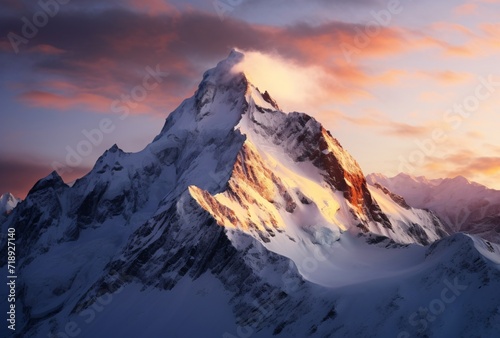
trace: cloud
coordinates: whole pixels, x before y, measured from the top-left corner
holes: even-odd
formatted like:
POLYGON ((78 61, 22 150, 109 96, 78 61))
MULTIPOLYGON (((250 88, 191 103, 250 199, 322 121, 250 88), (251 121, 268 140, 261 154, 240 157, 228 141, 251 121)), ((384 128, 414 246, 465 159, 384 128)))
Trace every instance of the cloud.
POLYGON ((469 177, 486 176, 491 176, 500 174, 500 157, 472 157, 474 158, 463 159, 456 161, 459 166, 455 171, 451 171, 454 173, 469 177))
POLYGON ((444 57, 472 57, 477 55, 478 51, 472 48, 468 45, 461 44, 459 45, 451 43, 433 36, 428 35, 422 37, 417 43, 423 47, 437 47, 441 52, 444 57))
POLYGON ((250 82, 258 87, 262 92, 265 90, 269 91, 277 102, 282 102, 287 106, 281 107, 290 110, 306 104, 322 90, 320 84, 324 76, 320 68, 315 66, 301 66, 288 61, 277 55, 264 54, 259 52, 246 52, 244 60, 233 69, 235 72, 244 72, 250 82))
MULTIPOLYGON (((19 94, 20 101, 30 105, 63 110, 80 107, 98 112, 109 111, 109 104, 141 82, 145 67, 158 64, 170 74, 159 90, 149 94, 138 113, 158 114, 173 109, 184 98, 191 95, 200 79, 202 72, 227 55, 231 47, 272 56, 291 69, 313 75, 306 81, 298 81, 303 87, 299 99, 304 104, 306 95, 310 95, 310 103, 314 109, 335 102, 351 103, 358 99, 372 96, 370 88, 382 85, 397 85, 406 72, 402 70, 390 70, 376 75, 365 65, 367 60, 401 55, 410 51, 438 47, 447 53, 470 55, 467 47, 456 46, 435 38, 426 37, 421 34, 395 27, 384 27, 361 48, 355 46, 360 33, 367 27, 361 24, 331 21, 318 24, 296 23, 285 26, 273 26, 251 23, 229 17, 222 21, 216 14, 191 9, 180 12, 175 8, 180 5, 158 0, 145 3, 129 0, 126 9, 108 1, 105 8, 77 12, 63 11, 53 18, 27 46, 21 46, 22 56, 31 60, 34 73, 44 77, 44 81, 21 83, 25 90, 19 94), (46 81, 62 81, 73 85, 74 90, 46 87, 46 81), (347 44, 357 48, 351 63, 342 47, 347 44), (164 8, 153 14, 141 6, 164 8), (319 79, 321 87, 312 82, 319 79)), ((0 23, 0 34, 21 30, 19 18, 9 17, 0 23)), ((436 74, 443 81, 460 81, 461 74, 450 72, 436 74)), ((273 94, 284 104, 279 93, 273 94)), ((360 4, 369 5, 370 1, 360 1, 360 4)), ((299 100, 290 100, 290 107, 299 100)))
POLYGON ((175 12, 175 8, 167 1, 165 0, 128 0, 129 6, 131 8, 138 11, 143 11, 151 15, 157 15, 161 13, 170 13, 175 12))
MULTIPOLYGON (((476 151, 455 145, 456 149, 445 154, 441 157, 428 157, 427 161, 422 168, 422 173, 430 177, 450 177, 463 176, 483 184, 490 187, 499 187, 496 177, 500 174, 500 157, 494 156, 480 156, 476 151)), ((498 146, 490 146, 492 152, 499 151, 498 146)), ((468 135, 469 138, 481 135, 468 135)))
POLYGON ((456 84, 466 82, 473 78, 472 74, 465 72, 460 72, 448 70, 444 70, 440 71, 421 71, 416 73, 427 78, 431 79, 436 80, 445 84, 456 84))
POLYGON ((435 104, 439 102, 450 102, 447 100, 450 100, 450 95, 439 92, 426 90, 425 91, 421 91, 418 96, 419 100, 432 103, 433 104, 435 104))
POLYGON ((393 136, 399 138, 408 138, 413 139, 417 138, 428 137, 436 127, 436 123, 429 122, 427 125, 413 125, 392 120, 385 114, 378 112, 377 111, 359 116, 353 116, 337 111, 329 111, 328 115, 335 117, 336 120, 348 122, 358 127, 368 127, 383 135, 393 136))
POLYGON ((455 171, 450 173, 449 175, 454 175, 454 173, 461 173, 455 176, 461 175, 460 176, 468 177, 471 180, 478 182, 490 188, 500 190, 500 186, 498 182, 497 178, 500 173, 500 158, 496 157, 483 157, 481 158, 477 158, 472 161, 465 167, 460 170, 455 171))
POLYGON ((454 14, 458 16, 462 16, 471 15, 475 13, 478 7, 479 6, 475 3, 465 3, 461 5, 460 5, 453 10, 454 14))
POLYGON ((434 129, 432 126, 417 126, 399 122, 389 121, 385 127, 385 133, 389 135, 399 137, 403 137, 416 138, 426 136, 431 134, 434 129))
POLYGON ((430 28, 435 32, 441 32, 446 31, 444 32, 459 33, 463 38, 463 36, 468 37, 475 37, 476 35, 472 30, 465 26, 455 22, 441 21, 430 24, 430 28))
POLYGON ((494 23, 483 22, 477 25, 477 29, 473 30, 457 23, 440 21, 432 24, 429 27, 430 30, 423 35, 419 41, 423 49, 426 45, 428 48, 435 47, 440 49, 444 57, 476 58, 481 56, 494 55, 500 48, 498 41, 498 35, 500 32, 500 24, 494 23), (448 41, 454 41, 453 43, 448 41))
MULTIPOLYGON (((44 83, 31 80, 21 84, 26 90, 18 96, 26 104, 63 110, 80 107, 101 112, 109 108, 109 103, 141 82, 145 67, 159 65, 170 74, 159 90, 149 96, 141 112, 151 113, 174 109, 175 105, 194 91, 203 71, 227 55, 231 48, 235 47, 248 51, 257 51, 262 54, 277 55, 280 60, 301 69, 323 74, 322 85, 311 98, 311 102, 321 103, 333 100, 349 102, 356 98, 369 96, 366 87, 373 83, 374 76, 366 69, 357 64, 347 62, 340 46, 342 42, 353 44, 361 26, 352 23, 330 22, 314 26, 302 23, 282 27, 253 24, 230 18, 221 21, 217 15, 193 10, 184 12, 166 11, 151 15, 145 12, 115 8, 96 11, 70 12, 64 11, 55 16, 27 46, 21 45, 21 56, 30 60, 35 74, 44 78, 44 83), (43 86, 45 81, 63 81, 72 85, 78 92, 43 86), (168 102, 160 108, 162 98, 168 102)), ((406 41, 403 32, 397 29, 383 28, 359 54, 359 58, 379 57, 399 53, 412 48, 406 41)), ((10 31, 19 31, 21 25, 18 18, 8 17, 0 23, 0 34, 6 35, 10 31)), ((392 73, 379 77, 380 83, 394 82, 398 74, 392 73)), ((3 56, 13 58, 17 56, 10 53, 3 56)), ((310 87, 303 92, 314 92, 310 87)))
POLYGON ((500 23, 481 23, 479 27, 481 35, 473 39, 468 42, 477 51, 477 55, 482 56, 496 56, 500 50, 500 44, 498 38, 500 31, 500 23))
POLYGON ((65 51, 57 48, 53 46, 46 44, 39 44, 30 49, 30 52, 41 53, 41 54, 50 55, 57 55, 65 53, 65 51))
POLYGON ((110 102, 107 98, 95 94, 87 93, 79 93, 72 96, 59 95, 44 91, 28 91, 30 92, 25 92, 19 96, 19 100, 26 103, 27 105, 35 107, 49 108, 53 108, 61 110, 67 110, 75 108, 82 108, 97 112, 109 112, 110 102))

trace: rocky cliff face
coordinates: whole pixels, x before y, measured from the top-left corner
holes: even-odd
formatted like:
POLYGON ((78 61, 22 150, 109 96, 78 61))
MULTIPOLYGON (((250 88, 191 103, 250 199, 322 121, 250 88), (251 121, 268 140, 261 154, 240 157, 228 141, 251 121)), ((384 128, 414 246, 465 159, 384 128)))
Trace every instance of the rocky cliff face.
MULTIPOLYGON (((75 323, 83 337, 110 335, 133 336, 145 335, 144 325, 125 319, 146 313, 149 337, 158 337, 174 330, 177 336, 269 337, 274 335, 286 337, 345 335, 396 334, 405 328, 404 320, 418 305, 418 292, 429 302, 434 293, 405 289, 406 282, 438 292, 442 278, 456 278, 484 288, 476 295, 479 299, 498 287, 498 269, 493 262, 498 259, 500 248, 466 236, 456 238, 466 247, 452 267, 442 268, 444 260, 457 249, 444 239, 429 248, 425 246, 446 236, 438 219, 430 212, 410 208, 385 190, 369 188, 358 164, 318 121, 303 113, 284 114, 268 92, 262 94, 241 74, 231 70, 245 56, 234 51, 229 58, 205 73, 197 92, 169 115, 161 132, 149 146, 139 153, 126 153, 114 146, 101 156, 90 173, 69 188, 55 172, 38 182, 25 200, 13 212, 2 226, 17 228, 19 246, 28 249, 19 254, 19 336, 64 336, 68 323, 75 323), (227 332, 222 331, 212 322, 193 331, 207 314, 221 311, 227 332), (181 296, 193 305, 183 312, 173 300, 181 296), (218 297, 211 299, 198 285, 199 280, 218 297), (202 316, 192 316, 198 306, 208 309, 202 316), (481 277, 473 276, 473 264, 480 264, 481 277), (438 269, 441 274, 429 281, 429 272, 438 269), (355 317, 367 319, 365 325, 356 325, 355 317), (468 265, 472 270, 461 270, 460 265, 468 265)), ((479 315, 480 322, 490 320, 495 315, 490 312, 479 315)), ((492 323, 487 332, 498 330, 498 325, 492 323)), ((416 328, 409 327, 409 332, 421 334, 416 328)), ((488 311, 493 311, 495 305, 488 303, 488 311)))

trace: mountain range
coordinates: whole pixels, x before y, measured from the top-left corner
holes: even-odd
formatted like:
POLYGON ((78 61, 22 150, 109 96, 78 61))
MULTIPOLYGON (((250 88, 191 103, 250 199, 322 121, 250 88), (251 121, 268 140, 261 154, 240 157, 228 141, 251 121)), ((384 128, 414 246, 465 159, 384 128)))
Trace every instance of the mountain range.
MULTIPOLYGON (((440 220, 441 209, 419 209, 416 202, 381 176, 368 176, 368 183, 359 165, 322 124, 306 113, 283 112, 269 93, 254 86, 243 72, 234 71, 245 55, 236 51, 205 74, 195 94, 170 113, 160 134, 142 151, 128 154, 115 145, 103 154, 88 174, 68 186, 55 171, 35 184, 26 197, 2 222, 2 234, 15 227, 18 267, 16 332, 2 328, 2 336, 31 337, 330 337, 495 337, 500 335, 500 245, 472 234, 459 233, 446 219, 440 220)), ((1 259, 2 272, 6 272, 6 253, 1 259)), ((2 296, 1 308, 9 306, 2 296)), ((5 241, 1 252, 7 252, 5 241)))
POLYGON ((491 189, 477 183, 472 182, 461 176, 450 179, 427 179, 423 177, 414 177, 403 173, 391 178, 378 174, 367 175, 367 181, 373 185, 380 185, 401 196, 413 207, 431 210, 442 220, 448 233, 463 232, 477 235, 496 243, 500 243, 500 191, 491 189))

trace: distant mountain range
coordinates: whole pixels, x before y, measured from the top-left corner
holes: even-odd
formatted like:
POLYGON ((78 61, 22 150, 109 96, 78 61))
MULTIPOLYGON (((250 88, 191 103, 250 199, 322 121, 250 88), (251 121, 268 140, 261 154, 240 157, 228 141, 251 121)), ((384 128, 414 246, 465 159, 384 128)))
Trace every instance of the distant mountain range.
POLYGON ((392 178, 379 174, 372 174, 367 176, 367 182, 373 185, 378 184, 403 197, 407 203, 413 207, 431 210, 442 220, 450 233, 463 232, 480 236, 490 241, 500 243, 500 191, 491 189, 477 183, 471 182, 461 176, 451 179, 439 179, 429 180, 424 177, 415 177, 405 174, 400 174, 392 178))

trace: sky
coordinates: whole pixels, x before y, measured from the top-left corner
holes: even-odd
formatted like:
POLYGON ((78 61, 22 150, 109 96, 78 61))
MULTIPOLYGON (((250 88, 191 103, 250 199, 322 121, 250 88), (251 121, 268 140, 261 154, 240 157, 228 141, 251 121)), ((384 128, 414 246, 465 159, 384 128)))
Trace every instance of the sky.
POLYGON ((402 171, 431 178, 463 176, 492 188, 500 189, 500 135, 499 131, 500 83, 500 24, 498 19, 500 0, 447 1, 377 0, 206 0, 201 1, 127 0, 1 0, 0 9, 0 194, 8 191, 23 199, 35 182, 57 168, 67 183, 87 173, 101 154, 115 144, 128 153, 141 150, 159 133, 168 114, 195 91, 204 71, 226 57, 233 48, 243 51, 247 57, 242 70, 261 91, 268 90, 284 110, 305 112, 317 118, 358 161, 365 174, 377 172, 392 176, 402 171))

